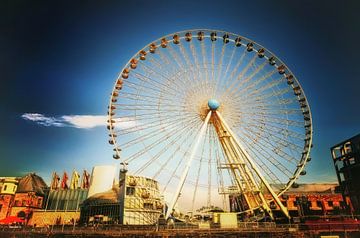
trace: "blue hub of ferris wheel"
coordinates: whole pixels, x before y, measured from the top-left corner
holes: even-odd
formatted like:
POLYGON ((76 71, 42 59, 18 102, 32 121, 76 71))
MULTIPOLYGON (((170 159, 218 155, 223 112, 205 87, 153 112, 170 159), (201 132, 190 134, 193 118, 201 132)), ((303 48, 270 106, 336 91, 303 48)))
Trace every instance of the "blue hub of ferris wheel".
POLYGON ((212 99, 208 100, 208 107, 212 110, 217 110, 219 108, 220 104, 216 99, 212 99))

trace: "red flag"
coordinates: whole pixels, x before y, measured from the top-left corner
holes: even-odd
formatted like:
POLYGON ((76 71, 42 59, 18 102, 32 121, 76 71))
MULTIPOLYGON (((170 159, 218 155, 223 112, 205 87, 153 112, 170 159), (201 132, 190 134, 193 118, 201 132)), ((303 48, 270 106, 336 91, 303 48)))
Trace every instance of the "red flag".
POLYGON ((61 188, 64 189, 68 189, 68 183, 67 185, 68 177, 68 176, 66 172, 64 172, 61 184, 61 188))

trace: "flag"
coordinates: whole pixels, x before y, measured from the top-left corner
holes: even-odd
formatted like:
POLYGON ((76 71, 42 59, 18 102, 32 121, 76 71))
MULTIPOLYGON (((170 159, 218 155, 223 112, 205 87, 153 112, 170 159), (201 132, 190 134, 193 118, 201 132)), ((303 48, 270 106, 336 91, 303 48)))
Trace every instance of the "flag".
POLYGON ((53 175, 50 188, 51 190, 55 190, 58 189, 59 185, 60 178, 58 174, 55 172, 54 171, 53 175))
POLYGON ((77 171, 74 170, 72 174, 70 185, 70 189, 74 189, 78 188, 78 185, 80 176, 77 171))
POLYGON ((88 189, 90 185, 90 175, 85 169, 83 172, 82 179, 81 188, 84 189, 88 189))
POLYGON ((67 185, 68 177, 68 176, 66 172, 64 172, 61 184, 61 188, 64 189, 68 189, 68 183, 67 185))

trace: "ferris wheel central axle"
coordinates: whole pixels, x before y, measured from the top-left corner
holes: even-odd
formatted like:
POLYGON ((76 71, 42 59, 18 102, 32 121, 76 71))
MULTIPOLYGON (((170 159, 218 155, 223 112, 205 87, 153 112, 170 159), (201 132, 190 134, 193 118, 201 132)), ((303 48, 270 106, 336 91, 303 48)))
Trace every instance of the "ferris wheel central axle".
POLYGON ((209 99, 208 104, 209 109, 215 111, 213 110, 217 110, 220 106, 220 103, 215 99, 209 99))

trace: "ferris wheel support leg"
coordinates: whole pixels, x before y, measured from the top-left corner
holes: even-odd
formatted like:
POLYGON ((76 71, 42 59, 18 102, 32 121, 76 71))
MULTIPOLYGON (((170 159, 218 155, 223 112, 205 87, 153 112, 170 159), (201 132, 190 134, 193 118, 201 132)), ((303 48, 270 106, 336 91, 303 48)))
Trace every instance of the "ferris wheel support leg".
POLYGON ((198 148, 200 142, 205 132, 209 121, 211 116, 212 111, 209 111, 205 119, 203 124, 197 137, 194 145, 192 148, 190 156, 188 160, 185 168, 180 179, 180 181, 169 206, 165 217, 167 219, 172 211, 179 197, 179 195, 183 187, 190 168, 193 159, 198 148))
POLYGON ((273 190, 270 185, 262 175, 257 167, 249 155, 244 149, 242 145, 239 141, 238 139, 227 124, 218 111, 216 111, 216 113, 219 118, 233 138, 237 144, 244 154, 247 161, 248 161, 252 168, 263 183, 270 193, 274 200, 280 208, 280 209, 289 220, 290 218, 287 208, 284 207, 284 206, 277 195, 273 190))

